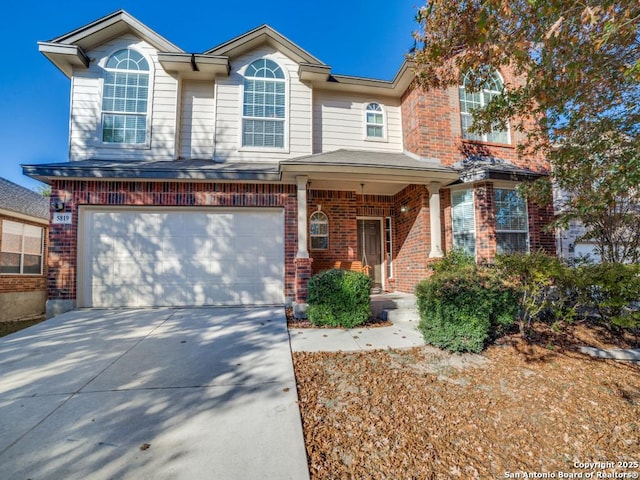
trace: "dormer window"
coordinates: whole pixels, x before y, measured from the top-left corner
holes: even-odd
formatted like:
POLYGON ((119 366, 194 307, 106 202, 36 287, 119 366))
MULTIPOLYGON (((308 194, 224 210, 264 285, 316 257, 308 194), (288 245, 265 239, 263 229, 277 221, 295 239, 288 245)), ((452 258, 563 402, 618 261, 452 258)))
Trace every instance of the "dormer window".
POLYGON ((275 149, 281 149, 285 147, 286 87, 285 73, 277 63, 269 59, 260 59, 250 64, 245 73, 243 103, 242 132, 242 146, 275 149))
POLYGON ((131 49, 124 49, 116 52, 110 56, 106 63, 105 70, 102 104, 102 142, 110 144, 148 144, 149 70, 149 63, 140 53, 131 49))
POLYGON ((481 109, 487 106, 493 98, 502 94, 504 87, 502 79, 497 71, 493 71, 488 80, 480 90, 470 88, 472 81, 468 73, 463 76, 459 91, 462 132, 463 139, 506 144, 510 143, 508 127, 506 130, 500 130, 500 126, 495 126, 489 133, 481 134, 472 133, 469 130, 472 124, 472 112, 476 109, 481 109))
POLYGON ((385 139, 384 124, 384 112, 381 105, 377 103, 370 103, 366 106, 365 115, 366 138, 371 139, 385 139))

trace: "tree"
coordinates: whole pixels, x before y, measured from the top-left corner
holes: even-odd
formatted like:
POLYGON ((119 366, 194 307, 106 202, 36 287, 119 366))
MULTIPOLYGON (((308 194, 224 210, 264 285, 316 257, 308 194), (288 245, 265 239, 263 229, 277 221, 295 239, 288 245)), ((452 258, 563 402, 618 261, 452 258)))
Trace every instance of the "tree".
MULTIPOLYGON (((581 1, 545 0, 430 0, 416 13, 420 28, 414 35, 418 45, 411 57, 415 61, 418 85, 426 89, 443 88, 459 84, 461 71, 471 75, 473 88, 480 90, 494 69, 510 68, 519 80, 505 83, 503 94, 494 98, 484 109, 475 111, 472 129, 477 133, 489 132, 492 125, 504 126, 508 121, 512 129, 523 132, 525 140, 518 146, 520 155, 544 155, 552 165, 552 184, 564 193, 565 202, 558 218, 560 225, 574 219, 582 221, 599 248, 604 261, 640 261, 640 221, 637 208, 640 200, 640 4, 629 0, 585 0, 581 1)), ((540 182, 524 190, 541 203, 551 187, 540 182)))
POLYGON ((36 187, 35 191, 39 194, 44 197, 51 197, 52 193, 50 185, 40 185, 36 187))

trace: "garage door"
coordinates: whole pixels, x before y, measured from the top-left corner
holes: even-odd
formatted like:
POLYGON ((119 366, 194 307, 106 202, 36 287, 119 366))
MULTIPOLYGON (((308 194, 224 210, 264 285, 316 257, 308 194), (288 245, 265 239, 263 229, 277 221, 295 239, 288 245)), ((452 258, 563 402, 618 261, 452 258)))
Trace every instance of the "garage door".
POLYGON ((141 209, 105 210, 85 208, 81 212, 80 221, 78 299, 82 307, 191 306, 214 305, 249 305, 282 304, 284 273, 283 210, 262 210, 141 209))

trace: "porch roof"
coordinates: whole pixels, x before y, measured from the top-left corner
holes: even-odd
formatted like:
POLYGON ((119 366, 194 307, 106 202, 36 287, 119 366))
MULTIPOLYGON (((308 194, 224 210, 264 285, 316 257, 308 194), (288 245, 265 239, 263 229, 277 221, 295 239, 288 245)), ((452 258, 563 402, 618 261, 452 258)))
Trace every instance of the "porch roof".
POLYGON ((534 171, 529 169, 519 167, 506 160, 491 156, 477 155, 467 157, 452 166, 458 173, 460 178, 459 183, 469 183, 484 180, 498 180, 521 181, 534 180, 549 174, 534 171))
POLYGON ((277 162, 259 162, 218 163, 211 160, 144 161, 123 161, 83 160, 79 161, 33 165, 22 165, 24 174, 47 183, 53 178, 82 179, 120 179, 161 181, 166 180, 190 181, 213 180, 242 181, 280 181, 280 174, 277 162))
POLYGON ((340 149, 332 152, 311 155, 280 161, 280 167, 284 181, 290 181, 300 175, 306 175, 312 183, 312 188, 363 191, 378 194, 394 194, 409 184, 428 184, 436 181, 444 186, 458 180, 459 174, 454 169, 444 166, 436 159, 422 158, 401 152, 393 153, 364 151, 340 149))

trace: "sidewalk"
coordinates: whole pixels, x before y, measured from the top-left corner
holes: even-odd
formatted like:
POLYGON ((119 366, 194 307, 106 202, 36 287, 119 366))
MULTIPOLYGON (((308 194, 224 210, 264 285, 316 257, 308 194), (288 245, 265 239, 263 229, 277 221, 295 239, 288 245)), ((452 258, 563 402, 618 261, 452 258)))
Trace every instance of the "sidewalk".
POLYGON ((395 321, 392 326, 383 327, 365 328, 360 327, 348 329, 302 328, 289 328, 289 334, 292 352, 311 352, 356 351, 382 349, 407 348, 425 345, 422 335, 417 329, 417 321, 395 321))

